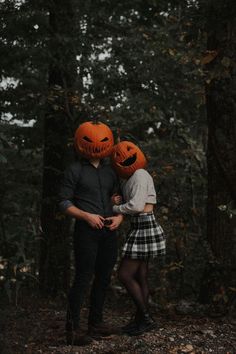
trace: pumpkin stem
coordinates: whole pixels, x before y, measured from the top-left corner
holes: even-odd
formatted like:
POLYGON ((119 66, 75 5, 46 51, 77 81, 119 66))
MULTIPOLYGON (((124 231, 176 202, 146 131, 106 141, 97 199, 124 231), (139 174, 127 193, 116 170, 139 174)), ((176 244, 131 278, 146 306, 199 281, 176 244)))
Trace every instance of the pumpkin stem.
POLYGON ((92 124, 97 125, 98 123, 98 119, 97 118, 93 118, 92 123, 92 124))
POLYGON ((94 117, 93 118, 93 124, 97 125, 98 123, 99 125, 99 120, 100 114, 99 113, 95 113, 94 117))

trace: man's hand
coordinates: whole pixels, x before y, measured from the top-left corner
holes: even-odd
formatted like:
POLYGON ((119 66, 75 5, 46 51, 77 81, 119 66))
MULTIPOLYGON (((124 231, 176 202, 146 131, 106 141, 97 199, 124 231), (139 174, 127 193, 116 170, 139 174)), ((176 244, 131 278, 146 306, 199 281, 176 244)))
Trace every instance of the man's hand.
POLYGON ((116 230, 119 226, 123 220, 123 218, 124 218, 122 214, 120 214, 115 216, 109 217, 107 217, 106 220, 110 220, 111 222, 111 224, 106 226, 112 231, 116 230))
POLYGON ((102 229, 104 226, 104 220, 105 220, 102 216, 95 214, 87 213, 85 220, 90 226, 96 229, 102 229))
POLYGON ((112 204, 114 205, 118 205, 122 203, 122 196, 118 194, 113 194, 111 198, 112 204))

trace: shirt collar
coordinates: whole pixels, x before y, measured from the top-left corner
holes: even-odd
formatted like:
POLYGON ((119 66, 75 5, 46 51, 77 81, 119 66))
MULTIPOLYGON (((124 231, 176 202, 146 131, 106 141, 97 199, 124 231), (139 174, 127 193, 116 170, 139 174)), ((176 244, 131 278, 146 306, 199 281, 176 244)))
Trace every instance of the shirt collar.
MULTIPOLYGON (((109 163, 109 159, 107 158, 102 159, 100 160, 100 164, 99 164, 100 166, 107 165, 109 163)), ((85 158, 81 158, 81 164, 84 165, 89 165, 91 164, 89 160, 85 158)))

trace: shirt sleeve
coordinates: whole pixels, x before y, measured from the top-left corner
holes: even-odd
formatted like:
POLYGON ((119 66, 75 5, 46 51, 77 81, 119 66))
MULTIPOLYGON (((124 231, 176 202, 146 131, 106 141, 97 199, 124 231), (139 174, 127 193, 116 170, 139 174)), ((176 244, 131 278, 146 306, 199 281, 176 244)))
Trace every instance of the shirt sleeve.
POLYGON ((132 187, 130 194, 130 198, 129 201, 123 204, 119 205, 114 205, 113 208, 113 212, 118 213, 127 214, 131 215, 139 213, 143 211, 145 206, 148 192, 146 182, 145 184, 145 180, 144 183, 135 183, 132 187))
POLYGON ((76 186, 76 185, 78 181, 80 170, 79 166, 74 166, 72 165, 65 171, 62 179, 59 194, 59 207, 62 212, 64 212, 68 207, 73 206, 74 206, 74 194, 76 186))

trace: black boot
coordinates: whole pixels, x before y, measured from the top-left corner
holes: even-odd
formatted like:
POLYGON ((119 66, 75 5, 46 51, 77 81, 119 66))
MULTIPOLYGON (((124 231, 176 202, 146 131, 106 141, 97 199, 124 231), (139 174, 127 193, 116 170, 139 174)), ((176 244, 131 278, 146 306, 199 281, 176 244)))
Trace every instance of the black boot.
POLYGON ((122 332, 125 333, 129 333, 130 330, 132 330, 137 327, 138 324, 141 316, 140 312, 137 310, 135 314, 136 315, 133 315, 131 319, 125 326, 121 327, 122 332))
POLYGON ((67 311, 66 322, 66 344, 69 345, 75 345, 79 346, 90 345, 88 344, 92 343, 92 338, 86 333, 79 328, 78 323, 77 324, 76 329, 72 320, 71 313, 69 309, 69 307, 67 311))
POLYGON ((91 344, 93 340, 92 339, 90 336, 80 329, 78 327, 78 329, 71 331, 73 330, 67 330, 66 333, 66 344, 69 345, 83 346, 91 344))
POLYGON ((150 315, 148 312, 144 312, 141 316, 135 327, 126 332, 128 335, 133 336, 140 335, 153 329, 156 327, 156 324, 154 320, 150 315))
POLYGON ((120 328, 104 322, 99 322, 101 323, 93 324, 89 324, 88 329, 88 335, 94 339, 99 339, 103 337, 109 336, 113 334, 120 334, 120 328))

